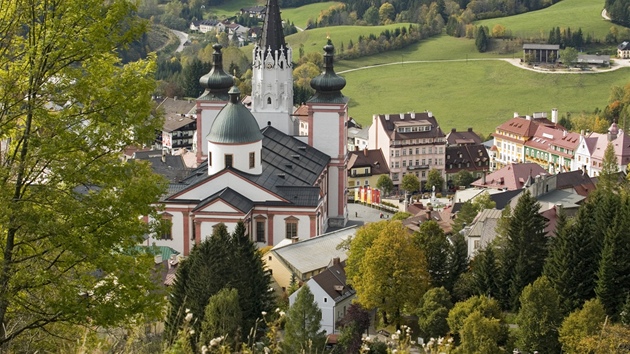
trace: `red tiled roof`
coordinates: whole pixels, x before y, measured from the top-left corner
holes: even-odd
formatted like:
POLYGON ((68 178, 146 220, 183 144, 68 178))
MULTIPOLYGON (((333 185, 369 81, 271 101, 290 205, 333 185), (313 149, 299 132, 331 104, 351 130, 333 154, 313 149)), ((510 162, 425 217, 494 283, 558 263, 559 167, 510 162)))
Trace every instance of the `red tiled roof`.
POLYGON ((545 169, 535 163, 520 163, 518 164, 510 164, 485 176, 485 183, 483 182, 483 178, 477 180, 470 185, 483 188, 489 188, 515 190, 523 188, 530 176, 534 177, 534 176, 546 173, 545 169))

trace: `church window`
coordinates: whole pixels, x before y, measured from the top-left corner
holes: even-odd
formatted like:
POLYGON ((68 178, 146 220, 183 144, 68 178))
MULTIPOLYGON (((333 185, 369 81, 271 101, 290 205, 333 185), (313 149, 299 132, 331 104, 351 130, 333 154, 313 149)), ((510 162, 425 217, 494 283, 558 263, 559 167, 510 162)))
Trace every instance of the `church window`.
POLYGON ((260 220, 262 221, 256 221, 256 241, 259 242, 265 242, 265 224, 264 220, 260 220))
POLYGON ((168 213, 163 213, 162 216, 162 226, 159 235, 158 239, 163 240, 173 240, 172 233, 172 215, 168 213))
POLYGON ((269 105, 273 104, 272 103, 271 97, 268 97, 267 100, 267 104, 269 105))
POLYGON ((225 167, 232 167, 233 165, 233 155, 231 154, 226 154, 224 155, 225 163, 225 167))
POLYGON ((291 238, 298 237, 297 234, 297 228, 298 218, 292 216, 290 217, 289 217, 284 220, 285 224, 285 237, 287 238, 291 238))
POLYGON ((208 161, 207 159, 208 166, 212 166, 212 153, 210 150, 208 153, 208 161))
POLYGON ((250 169, 255 167, 255 152, 250 152, 249 155, 249 167, 250 169))

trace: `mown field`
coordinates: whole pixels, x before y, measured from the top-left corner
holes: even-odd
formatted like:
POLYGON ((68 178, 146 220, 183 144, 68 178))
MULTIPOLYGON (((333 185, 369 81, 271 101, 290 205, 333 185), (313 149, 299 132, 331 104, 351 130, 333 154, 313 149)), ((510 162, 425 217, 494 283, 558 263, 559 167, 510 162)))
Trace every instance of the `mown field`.
POLYGON ((259 5, 265 6, 267 0, 228 0, 220 6, 214 6, 206 8, 206 17, 209 18, 213 16, 217 16, 219 18, 224 18, 234 16, 241 8, 259 5))
POLYGON ((610 22, 603 19, 601 15, 604 4, 604 0, 563 0, 545 9, 503 18, 490 19, 476 22, 476 24, 486 26, 491 30, 495 24, 504 25, 507 29, 512 31, 513 35, 525 38, 546 38, 552 27, 558 27, 563 28, 570 27, 573 31, 581 27, 585 38, 589 33, 594 38, 604 39, 611 26, 617 26, 620 30, 624 28, 614 25, 610 22))
POLYGON ((443 130, 472 128, 476 131, 486 134, 492 132, 497 125, 512 117, 514 112, 524 115, 544 111, 550 113, 552 108, 558 108, 561 116, 569 112, 577 114, 583 111, 591 112, 596 108, 602 108, 606 105, 612 85, 624 85, 630 80, 630 67, 611 72, 594 74, 544 74, 518 68, 504 61, 467 60, 459 62, 409 63, 359 70, 343 74, 348 83, 343 93, 350 98, 350 115, 366 126, 371 124, 372 114, 399 113, 413 111, 419 112, 427 110, 433 112, 443 130))
POLYGON ((316 20, 322 10, 325 10, 332 6, 338 4, 342 4, 339 2, 325 2, 321 3, 316 3, 307 5, 297 8, 291 8, 281 9, 281 16, 283 20, 292 22, 296 26, 301 28, 305 28, 309 18, 316 20))

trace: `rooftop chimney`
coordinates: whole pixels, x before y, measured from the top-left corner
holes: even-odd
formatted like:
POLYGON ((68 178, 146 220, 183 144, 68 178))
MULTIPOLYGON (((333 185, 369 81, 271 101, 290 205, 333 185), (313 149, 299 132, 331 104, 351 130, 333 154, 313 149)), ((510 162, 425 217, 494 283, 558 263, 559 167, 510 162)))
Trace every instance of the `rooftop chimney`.
POLYGON ((332 260, 332 264, 334 265, 338 265, 342 262, 340 262, 340 258, 338 257, 334 257, 332 260))
POLYGON ((469 132, 473 132, 473 128, 471 127, 469 127, 467 131, 469 132))
POLYGON ((432 112, 430 111, 427 112, 428 116, 429 117, 433 117, 432 112))
POLYGON ((390 116, 389 114, 385 114, 385 119, 388 120, 389 120, 390 116))
POLYGON ((453 133, 457 132, 456 131, 456 128, 452 128, 451 131, 453 133))
POLYGON ((368 154, 368 149, 367 148, 368 147, 364 148, 363 152, 364 156, 366 156, 367 158, 368 154))
POLYGON ((411 112, 410 115, 411 115, 411 119, 415 119, 415 112, 411 112))
POLYGON ((518 118, 519 116, 518 112, 514 112, 513 116, 514 118, 518 118))
POLYGON ((553 108, 552 111, 551 119, 552 123, 557 124, 558 122, 558 110, 557 108, 553 108))

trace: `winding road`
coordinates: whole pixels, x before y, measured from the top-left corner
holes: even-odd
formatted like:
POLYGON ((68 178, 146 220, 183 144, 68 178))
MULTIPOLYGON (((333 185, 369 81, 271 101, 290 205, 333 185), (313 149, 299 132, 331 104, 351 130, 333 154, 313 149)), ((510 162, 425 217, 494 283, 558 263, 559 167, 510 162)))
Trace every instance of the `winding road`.
POLYGON ((184 46, 184 45, 188 40, 188 34, 177 30, 171 29, 170 30, 171 32, 175 34, 178 38, 180 42, 180 44, 176 50, 176 52, 180 52, 183 50, 184 46))

